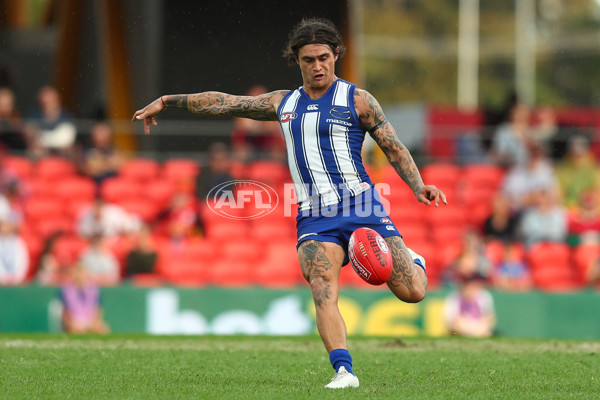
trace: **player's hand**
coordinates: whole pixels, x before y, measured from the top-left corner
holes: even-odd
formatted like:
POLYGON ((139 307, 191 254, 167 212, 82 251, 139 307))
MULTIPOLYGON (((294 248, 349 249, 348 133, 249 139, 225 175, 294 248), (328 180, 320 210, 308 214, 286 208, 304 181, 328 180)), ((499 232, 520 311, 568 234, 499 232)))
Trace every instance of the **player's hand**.
POLYGON ((150 132, 150 125, 156 126, 157 124, 155 117, 164 110, 167 109, 161 97, 160 97, 142 109, 135 112, 132 118, 132 121, 143 120, 144 122, 144 131, 147 136, 150 132))
POLYGON ((432 201, 437 208, 440 200, 447 205, 447 200, 445 194, 441 190, 437 188, 433 185, 427 185, 422 188, 416 193, 417 199, 421 202, 427 205, 431 205, 432 201))

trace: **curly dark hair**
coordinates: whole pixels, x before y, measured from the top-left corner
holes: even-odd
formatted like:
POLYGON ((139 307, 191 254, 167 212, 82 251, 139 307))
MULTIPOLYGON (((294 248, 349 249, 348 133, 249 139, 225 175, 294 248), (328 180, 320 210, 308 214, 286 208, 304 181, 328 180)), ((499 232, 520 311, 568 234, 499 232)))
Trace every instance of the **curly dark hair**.
POLYGON ((327 19, 321 18, 305 18, 293 28, 289 35, 288 41, 282 55, 288 62, 291 66, 297 62, 299 49, 304 46, 310 44, 324 44, 330 47, 333 53, 341 59, 345 53, 346 48, 341 35, 333 23, 327 19))

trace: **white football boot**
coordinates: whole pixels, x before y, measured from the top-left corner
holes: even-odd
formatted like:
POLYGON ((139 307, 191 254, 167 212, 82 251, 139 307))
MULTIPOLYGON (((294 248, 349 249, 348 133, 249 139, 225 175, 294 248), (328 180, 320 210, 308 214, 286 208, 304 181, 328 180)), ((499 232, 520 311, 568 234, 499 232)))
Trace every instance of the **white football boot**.
POLYGON ((338 371, 332 379, 330 383, 325 386, 325 388, 334 389, 346 388, 351 387, 355 388, 359 387, 359 381, 357 377, 346 370, 344 366, 341 366, 338 371))
POLYGON ((418 264, 417 259, 422 265, 422 267, 426 269, 426 263, 425 258, 421 256, 409 248, 407 248, 411 257, 415 262, 417 264, 418 264))

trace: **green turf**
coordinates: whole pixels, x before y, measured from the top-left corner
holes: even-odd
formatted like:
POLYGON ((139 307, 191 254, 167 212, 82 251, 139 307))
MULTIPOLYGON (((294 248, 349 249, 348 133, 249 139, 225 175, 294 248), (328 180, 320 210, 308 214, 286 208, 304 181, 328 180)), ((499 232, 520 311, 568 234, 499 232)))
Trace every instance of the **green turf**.
POLYGON ((350 338, 355 370, 361 381, 361 388, 336 391, 322 389, 334 373, 318 338, 234 337, 155 337, 135 335, 86 336, 82 337, 55 335, 0 335, 0 399, 290 399, 563 399, 567 398, 600 399, 600 342, 498 339, 474 340, 456 338, 436 339, 350 338))

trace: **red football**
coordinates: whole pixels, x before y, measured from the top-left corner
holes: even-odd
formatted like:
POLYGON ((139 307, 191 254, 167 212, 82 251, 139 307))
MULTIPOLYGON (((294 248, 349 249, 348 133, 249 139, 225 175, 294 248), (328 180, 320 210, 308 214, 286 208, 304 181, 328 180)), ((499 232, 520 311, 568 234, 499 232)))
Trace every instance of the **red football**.
POLYGON ((365 227, 361 227, 353 232, 349 240, 348 253, 351 265, 359 276, 368 283, 374 285, 380 285, 386 282, 390 278, 392 271, 392 256, 386 241, 375 230, 365 227))

